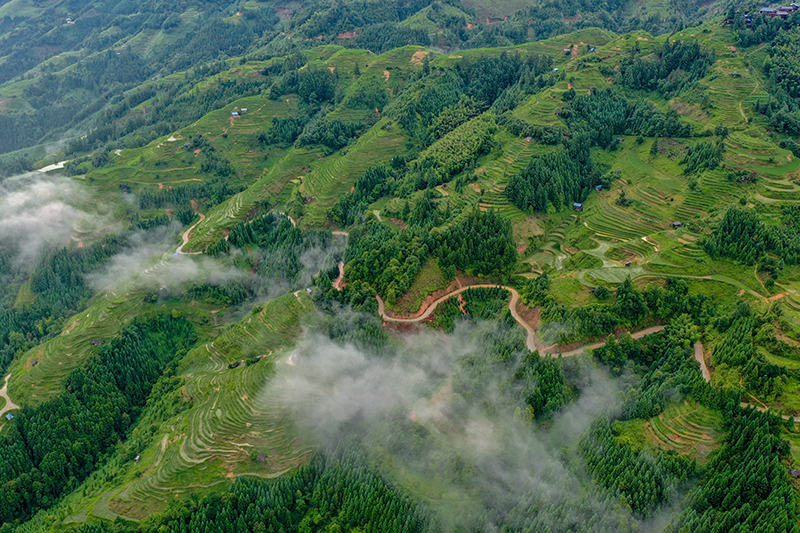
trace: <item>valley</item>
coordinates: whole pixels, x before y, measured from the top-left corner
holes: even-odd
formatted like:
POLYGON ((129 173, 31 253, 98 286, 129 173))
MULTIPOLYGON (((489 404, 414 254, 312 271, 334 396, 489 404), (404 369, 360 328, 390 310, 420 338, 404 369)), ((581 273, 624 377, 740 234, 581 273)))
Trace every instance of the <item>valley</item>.
MULTIPOLYGON (((0 47, 0 97, 32 112, 0 111, 0 131, 29 124, 30 136, 0 135, 0 235, 0 532, 301 531, 795 531, 797 527, 800 395, 800 96, 794 84, 800 41, 793 18, 746 21, 734 5, 735 24, 723 24, 723 6, 705 3, 678 24, 671 6, 617 2, 604 11, 552 15, 550 32, 534 17, 565 6, 551 2, 508 7, 470 2, 369 3, 373 19, 349 1, 340 6, 246 2, 230 13, 205 0, 187 11, 122 5, 115 20, 104 3, 78 15, 57 1, 49 9, 70 17, 56 33, 78 30, 90 15, 111 49, 91 51, 90 33, 73 42, 79 53, 53 46, 47 59, 0 47), (8 63, 12 56, 31 63, 17 74, 8 63), (217 27, 212 44, 197 39, 217 27)), ((13 0, 0 13, 21 12, 0 25, 9 37, 34 21, 36 6, 13 0)))

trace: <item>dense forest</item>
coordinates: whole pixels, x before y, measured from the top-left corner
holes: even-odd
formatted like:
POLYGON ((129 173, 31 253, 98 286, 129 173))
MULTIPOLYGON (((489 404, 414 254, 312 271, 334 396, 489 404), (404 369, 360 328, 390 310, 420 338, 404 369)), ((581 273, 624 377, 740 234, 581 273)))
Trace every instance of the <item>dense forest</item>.
POLYGON ((85 276, 102 268, 107 261, 125 247, 129 236, 123 234, 109 237, 88 247, 82 248, 49 248, 35 263, 31 272, 12 261, 16 254, 11 248, 0 249, 0 265, 4 282, 0 291, 3 306, 0 310, 0 369, 5 370, 16 355, 45 340, 60 333, 64 320, 86 306, 92 293, 85 276), (15 298, 23 283, 27 283, 31 294, 30 300, 15 306, 15 298))
POLYGON ((23 521, 37 510, 51 506, 64 494, 73 490, 108 457, 119 440, 124 438, 144 407, 153 385, 173 360, 180 359, 196 341, 195 329, 187 320, 169 315, 140 316, 120 330, 119 335, 102 346, 87 365, 73 372, 66 381, 63 393, 35 407, 26 407, 19 411, 9 430, 0 436, 0 479, 2 483, 0 521, 6 529, 23 521))
POLYGON ((764 224, 755 211, 734 207, 727 211, 720 225, 704 243, 705 250, 713 257, 726 257, 750 265, 756 262, 773 267, 776 275, 782 264, 796 265, 800 257, 798 253, 797 229, 800 213, 796 207, 784 207, 781 224, 777 226, 764 224))
POLYGON ((163 3, 53 0, 45 5, 7 2, 0 9, 0 197, 59 178, 83 186, 68 207, 88 216, 70 224, 70 237, 27 254, 0 234, 0 533, 324 532, 798 532, 796 392, 800 378, 800 215, 797 165, 800 154, 800 14, 771 18, 714 2, 672 0, 664 5, 620 0, 546 0, 513 8, 480 0, 327 0, 163 3))

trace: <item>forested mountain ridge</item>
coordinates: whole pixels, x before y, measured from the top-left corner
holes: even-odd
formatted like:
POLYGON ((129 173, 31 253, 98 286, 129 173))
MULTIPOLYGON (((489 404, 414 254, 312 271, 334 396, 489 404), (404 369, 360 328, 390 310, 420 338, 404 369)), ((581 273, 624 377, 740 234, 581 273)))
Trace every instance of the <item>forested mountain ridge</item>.
MULTIPOLYGON (((16 152, 3 158, 5 175, 28 169, 48 152, 44 145, 74 140, 90 130, 106 126, 110 112, 119 118, 159 92, 184 93, 198 80, 212 72, 225 69, 224 61, 239 56, 261 60, 328 43, 380 53, 408 43, 447 50, 519 44, 589 27, 600 27, 617 32, 640 28, 656 33, 667 32, 717 13, 713 6, 671 5, 666 9, 626 1, 600 6, 583 1, 565 6, 553 1, 529 6, 511 2, 507 5, 420 0, 398 3, 372 2, 299 2, 286 7, 271 1, 228 4, 204 0, 189 3, 141 2, 95 2, 76 5, 67 1, 50 2, 45 6, 29 0, 11 0, 0 7, 0 154, 16 152), (150 94, 133 89, 143 84, 150 86, 150 94), (183 71, 184 79, 169 76, 183 71)), ((161 121, 150 121, 135 134, 129 131, 128 146, 141 146, 166 131, 180 127, 203 115, 183 118, 173 110, 161 121)), ((93 139, 72 147, 69 152, 98 148, 100 144, 93 139)), ((121 140, 119 132, 101 137, 100 141, 121 140)))
MULTIPOLYGON (((21 197, 49 180, 78 192, 63 201, 74 209, 102 203, 114 224, 75 217, 30 261, 19 260, 24 248, 3 238, 1 344, 9 401, 1 397, 0 445, 3 531, 497 531, 637 531, 796 531, 796 492, 791 472, 800 461, 796 398, 800 293, 797 284, 798 123, 790 57, 800 41, 792 22, 760 18, 749 26, 711 21, 664 36, 591 27, 522 45, 449 51, 416 45, 360 49, 347 36, 313 35, 326 19, 332 32, 372 24, 342 6, 310 9, 289 22, 302 50, 262 41, 262 50, 126 89, 125 100, 103 109, 97 126, 68 143, 65 169, 13 179, 0 205, 0 226, 7 231, 21 197), (431 302, 438 302, 430 317, 413 322, 431 302), (760 35, 771 36, 766 47, 749 43, 760 35)), ((377 25, 421 20, 415 5, 394 4, 375 14, 377 25)), ((460 25, 471 8, 444 3, 420 8, 429 21, 445 13, 460 25)))

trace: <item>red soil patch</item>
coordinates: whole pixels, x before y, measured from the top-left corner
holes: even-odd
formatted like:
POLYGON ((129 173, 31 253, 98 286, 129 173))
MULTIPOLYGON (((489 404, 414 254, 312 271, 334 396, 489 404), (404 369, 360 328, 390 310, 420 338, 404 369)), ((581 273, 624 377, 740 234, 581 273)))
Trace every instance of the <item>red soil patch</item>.
POLYGON ((288 22, 291 18, 294 12, 294 10, 287 8, 277 8, 275 11, 279 19, 283 22, 288 22))
POLYGON ((394 332, 401 334, 404 334, 418 330, 423 322, 413 323, 405 323, 391 322, 383 321, 383 326, 387 331, 394 332))
MULTIPOLYGON (((427 296, 416 313, 408 314, 402 314, 392 315, 398 318, 415 318, 421 316, 428 308, 435 301, 449 293, 466 286, 491 283, 491 281, 481 278, 469 276, 463 273, 458 273, 455 280, 449 284, 446 288, 438 290, 427 296)), ((412 325, 408 323, 396 323, 392 322, 391 324, 401 324, 412 325)), ((459 293, 459 302, 464 303, 459 293)), ((433 314, 425 320, 432 320, 433 314)), ((462 312, 465 310, 462 307, 462 312)), ((384 321, 384 326, 387 324, 384 321)))
POLYGON ((411 59, 410 62, 418 65, 422 64, 422 61, 425 56, 430 52, 426 51, 418 51, 413 54, 411 59))

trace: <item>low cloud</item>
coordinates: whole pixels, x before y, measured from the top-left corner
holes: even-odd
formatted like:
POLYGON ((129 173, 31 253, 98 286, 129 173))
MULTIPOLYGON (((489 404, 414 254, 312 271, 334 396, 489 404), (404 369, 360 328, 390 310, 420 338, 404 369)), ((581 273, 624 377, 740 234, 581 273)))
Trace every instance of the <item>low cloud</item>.
POLYGON ((62 246, 67 244, 75 226, 80 223, 96 223, 99 215, 83 212, 77 207, 78 201, 85 192, 80 191, 78 185, 66 178, 59 178, 46 177, 39 173, 30 173, 10 178, 0 183, 0 243, 11 248, 15 254, 15 263, 20 267, 29 266, 48 245, 62 246))
POLYGON ((511 380, 514 369, 492 360, 484 342, 494 334, 490 324, 460 326, 450 335, 427 331, 397 337, 392 354, 377 357, 349 344, 341 345, 315 333, 308 334, 279 378, 264 393, 279 396, 293 415, 299 430, 322 444, 335 444, 340 437, 357 438, 376 457, 394 457, 389 463, 401 466, 405 479, 426 480, 432 493, 449 494, 457 504, 437 507, 445 530, 459 529, 494 532, 500 523, 513 524, 517 529, 562 531, 562 524, 599 521, 614 530, 623 531, 621 517, 619 501, 587 488, 587 476, 574 455, 577 442, 598 415, 618 410, 624 381, 613 379, 589 362, 569 362, 581 391, 578 399, 553 417, 543 430, 520 415, 521 399, 511 380))
POLYGON ((116 292, 126 287, 148 289, 157 289, 165 286, 171 291, 178 291, 182 285, 189 283, 203 283, 213 285, 221 285, 231 281, 243 280, 255 298, 234 313, 234 318, 248 311, 250 306, 259 301, 266 301, 289 291, 309 286, 313 277, 322 269, 335 264, 334 257, 341 252, 341 244, 334 243, 327 246, 319 245, 307 249, 297 259, 301 267, 294 277, 287 278, 285 272, 294 262, 291 256, 279 250, 266 253, 257 249, 249 252, 251 263, 261 266, 255 269, 259 274, 233 266, 235 262, 242 259, 240 250, 233 250, 231 256, 212 257, 202 254, 176 254, 175 250, 181 234, 186 228, 175 220, 171 224, 136 233, 129 237, 129 245, 121 252, 110 259, 105 267, 87 278, 94 291, 109 290, 116 292))
POLYGON ((106 266, 98 272, 87 277, 93 290, 98 291, 120 284, 132 284, 137 288, 177 288, 186 282, 203 282, 213 284, 221 284, 227 281, 243 277, 243 272, 226 265, 221 261, 205 255, 173 254, 182 225, 175 221, 171 224, 136 233, 130 236, 128 246, 121 252, 111 258, 106 266))

